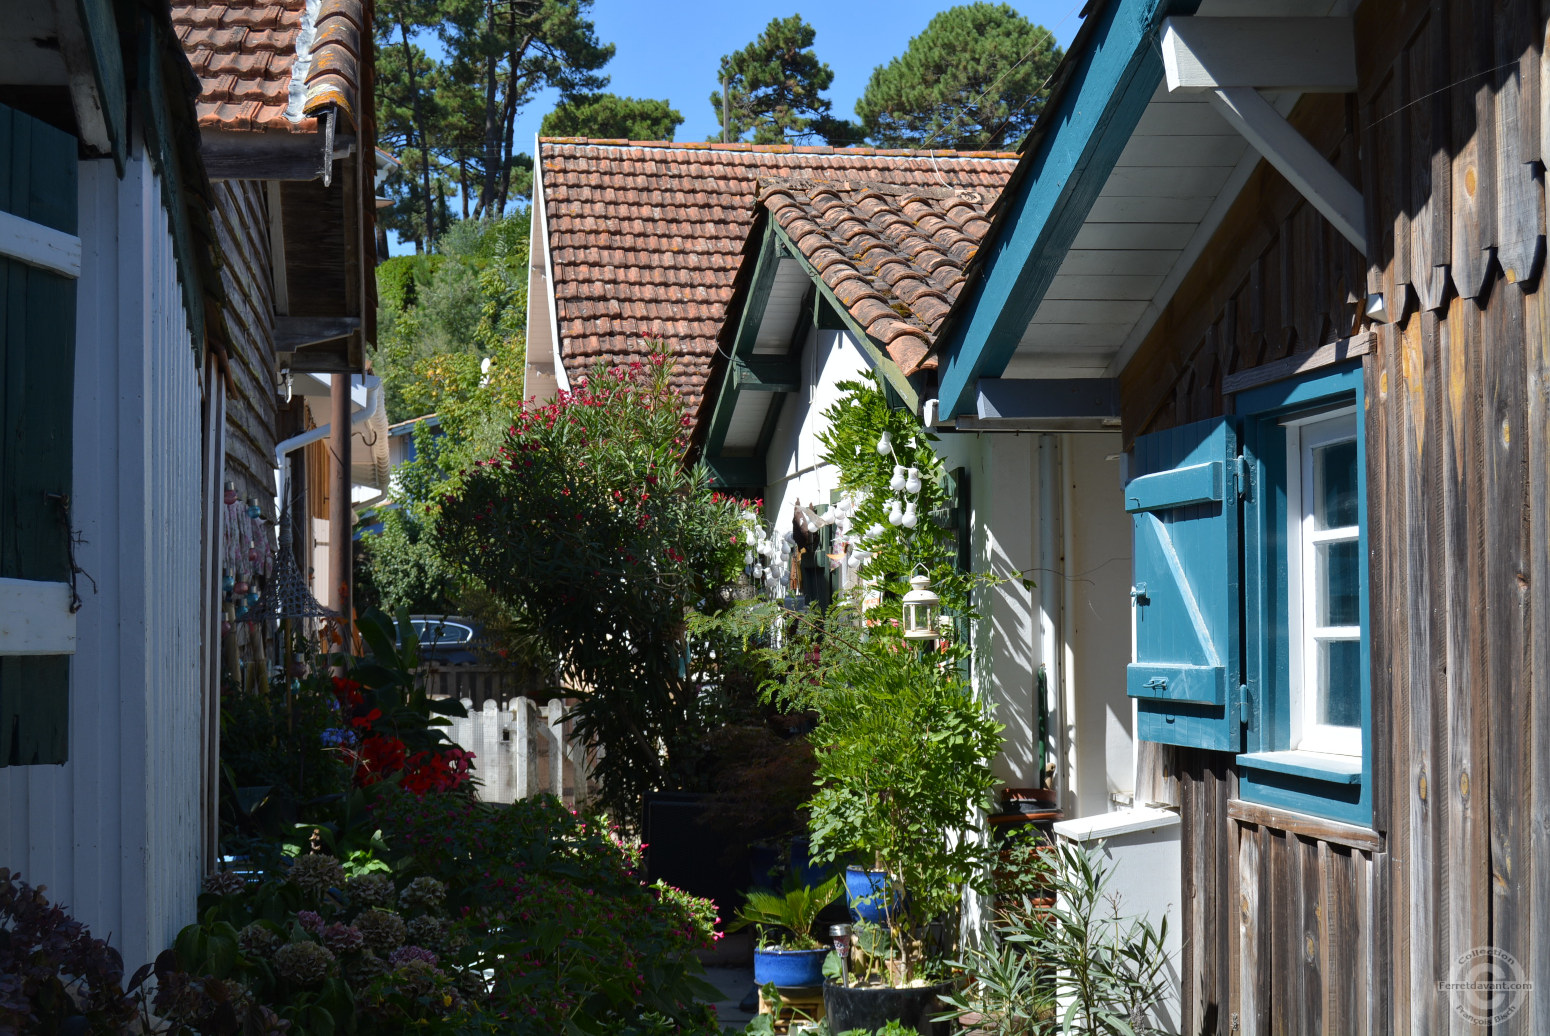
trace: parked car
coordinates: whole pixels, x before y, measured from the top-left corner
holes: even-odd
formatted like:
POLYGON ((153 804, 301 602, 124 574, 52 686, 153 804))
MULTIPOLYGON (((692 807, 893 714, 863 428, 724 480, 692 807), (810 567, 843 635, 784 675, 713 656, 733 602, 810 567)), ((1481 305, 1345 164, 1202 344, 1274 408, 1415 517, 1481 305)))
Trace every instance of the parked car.
POLYGON ((482 630, 474 620, 460 616, 410 615, 410 623, 417 636, 421 662, 442 665, 472 665, 480 662, 479 647, 482 642, 482 630))

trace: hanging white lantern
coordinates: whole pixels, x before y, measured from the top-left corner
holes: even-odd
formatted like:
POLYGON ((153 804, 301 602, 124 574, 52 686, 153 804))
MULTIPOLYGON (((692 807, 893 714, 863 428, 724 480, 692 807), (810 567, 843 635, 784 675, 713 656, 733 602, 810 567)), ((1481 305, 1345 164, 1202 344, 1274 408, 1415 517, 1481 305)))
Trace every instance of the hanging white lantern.
POLYGON ((903 490, 906 484, 906 470, 904 466, 900 465, 894 465, 892 477, 889 483, 889 489, 893 492, 899 492, 903 490))
POLYGON ((913 500, 907 506, 901 518, 901 523, 905 529, 914 529, 918 522, 916 506, 913 500))
POLYGON ((902 522, 904 517, 904 513, 899 501, 895 500, 890 510, 888 517, 890 524, 898 527, 902 522))
POLYGON ((745 551, 745 565, 752 565, 754 562, 754 553, 751 551, 745 551))
POLYGON ((882 537, 886 532, 885 527, 880 523, 874 523, 866 532, 867 539, 876 539, 882 537))
POLYGON ((936 640, 939 635, 938 617, 941 599, 931 588, 930 577, 923 573, 918 573, 909 580, 912 589, 903 596, 903 638, 907 640, 936 640))
POLYGON ((906 492, 912 495, 919 493, 922 487, 918 469, 911 466, 908 470, 907 476, 903 487, 906 492))
POLYGON ((876 451, 879 456, 886 456, 891 452, 892 446, 892 442, 890 434, 885 430, 881 435, 876 445, 876 451))

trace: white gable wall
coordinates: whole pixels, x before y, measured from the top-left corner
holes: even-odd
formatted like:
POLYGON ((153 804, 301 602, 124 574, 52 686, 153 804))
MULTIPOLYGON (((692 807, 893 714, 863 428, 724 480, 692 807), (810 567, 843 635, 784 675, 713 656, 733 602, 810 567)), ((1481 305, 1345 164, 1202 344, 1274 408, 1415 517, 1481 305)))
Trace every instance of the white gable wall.
POLYGON ((863 378, 871 368, 849 331, 810 330, 800 356, 800 378, 803 388, 785 399, 766 457, 766 479, 765 514, 778 531, 790 531, 792 511, 797 504, 828 504, 838 484, 838 471, 820 461, 824 448, 817 437, 829 427, 822 415, 841 397, 838 382, 863 378))

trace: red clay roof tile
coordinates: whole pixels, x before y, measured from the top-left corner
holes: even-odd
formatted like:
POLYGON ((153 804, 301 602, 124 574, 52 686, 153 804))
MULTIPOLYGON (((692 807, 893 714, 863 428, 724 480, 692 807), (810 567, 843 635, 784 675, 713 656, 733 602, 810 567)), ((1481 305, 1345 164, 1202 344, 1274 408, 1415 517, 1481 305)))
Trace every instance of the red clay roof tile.
MULTIPOLYGON (((896 208, 899 189, 962 186, 976 199, 963 214, 982 217, 1016 165, 1016 155, 937 153, 872 149, 543 138, 539 146, 539 164, 562 357, 569 375, 577 377, 598 361, 617 362, 640 356, 650 338, 664 339, 679 360, 674 382, 692 413, 698 407, 759 198, 761 177, 903 185, 882 190, 871 211, 888 213, 896 226, 914 227, 910 216, 896 208)), ((872 299, 876 319, 893 321, 908 330, 885 327, 894 336, 892 349, 918 363, 930 345, 922 324, 940 324, 939 307, 922 307, 930 317, 919 326, 894 309, 888 282, 869 278, 875 263, 896 252, 905 232, 859 211, 846 194, 825 195, 821 211, 805 193, 799 197, 763 191, 770 210, 799 211, 813 243, 810 260, 837 283, 854 278, 858 297, 872 299), (849 238, 835 238, 824 224, 830 210, 842 218, 849 238), (864 273, 852 258, 860 248, 875 255, 864 273)), ((931 241, 930 257, 961 280, 961 266, 948 257, 953 240, 931 241)), ((922 200, 944 229, 959 227, 957 211, 933 197, 922 200)), ((914 272, 923 285, 944 298, 957 291, 930 276, 930 267, 914 272)))
POLYGON ((906 375, 937 364, 930 351, 964 281, 963 271, 989 226, 985 214, 1013 167, 1008 162, 966 190, 928 182, 896 183, 769 177, 760 179, 760 199, 775 221, 807 259, 859 326, 882 345, 906 375))
POLYGON ((369 40, 369 26, 362 0, 323 0, 317 11, 305 82, 295 84, 299 98, 294 110, 291 106, 292 80, 297 67, 298 43, 306 26, 306 0, 231 0, 225 4, 177 0, 172 5, 173 25, 202 89, 196 105, 200 128, 220 130, 311 133, 317 130, 316 116, 328 105, 338 106, 354 126, 358 123, 362 39, 369 40))

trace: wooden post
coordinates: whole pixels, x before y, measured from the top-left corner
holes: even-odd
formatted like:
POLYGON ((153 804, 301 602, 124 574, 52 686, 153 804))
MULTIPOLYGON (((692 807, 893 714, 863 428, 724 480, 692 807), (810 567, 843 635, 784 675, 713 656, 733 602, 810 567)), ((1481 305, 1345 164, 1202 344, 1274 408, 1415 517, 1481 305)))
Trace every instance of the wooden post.
POLYGON ((351 558, 353 519, 351 503, 351 421, 350 374, 337 373, 332 376, 331 395, 332 412, 329 439, 332 485, 329 497, 329 584, 330 606, 341 618, 343 634, 348 645, 353 619, 351 612, 351 558))

